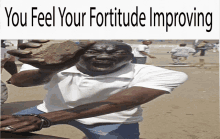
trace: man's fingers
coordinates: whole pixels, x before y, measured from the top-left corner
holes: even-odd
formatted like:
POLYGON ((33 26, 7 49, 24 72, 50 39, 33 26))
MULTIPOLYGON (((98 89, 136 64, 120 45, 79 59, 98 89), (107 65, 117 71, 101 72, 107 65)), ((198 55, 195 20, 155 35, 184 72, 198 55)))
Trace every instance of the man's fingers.
POLYGON ((19 50, 11 50, 7 51, 8 54, 19 57, 20 58, 26 58, 31 57, 32 52, 31 51, 19 50))
POLYGON ((50 40, 32 40, 29 42, 20 44, 20 45, 17 47, 21 49, 32 48, 38 48, 42 46, 41 42, 42 43, 45 43, 49 41, 50 40))
POLYGON ((44 65, 45 64, 45 60, 41 58, 19 58, 21 59, 17 59, 20 61, 27 64, 37 64, 44 65))
POLYGON ((25 132, 29 132, 39 130, 39 128, 38 124, 39 124, 41 123, 34 121, 36 122, 29 123, 31 122, 22 122, 18 124, 10 124, 10 126, 7 126, 0 128, 0 131, 12 132, 16 133, 25 132), (10 128, 7 128, 8 127, 10 128))
POLYGON ((19 120, 15 118, 12 116, 10 117, 8 117, 8 118, 1 121, 0 123, 0 127, 3 128, 6 126, 13 124, 19 121, 19 120))
POLYGON ((86 49, 95 44, 97 42, 95 41, 89 41, 85 42, 80 42, 79 45, 81 48, 86 49))
POLYGON ((27 43, 23 43, 18 46, 18 48, 23 49, 21 50, 28 48, 38 48, 42 46, 42 44, 38 43, 33 43, 29 42, 27 43))
POLYGON ((30 40, 31 42, 40 43, 45 43, 51 41, 49 40, 30 40))
POLYGON ((15 132, 23 132, 32 131, 38 129, 38 124, 41 124, 41 121, 24 121, 16 124, 14 124, 10 126, 14 128, 10 131, 15 132))
MULTIPOLYGON (((1 115, 1 121, 12 117, 11 115, 1 115)), ((1 123, 0 122, 0 124, 1 124, 1 123)))
POLYGON ((18 129, 17 128, 14 132, 13 130, 13 133, 18 133, 27 132, 31 132, 39 130, 39 127, 35 125, 28 125, 30 126, 26 126, 22 128, 18 129))
MULTIPOLYGON (((38 129, 40 124, 41 124, 41 120, 39 118, 31 116, 29 117, 24 116, 26 117, 24 117, 20 116, 22 117, 16 116, 8 116, 8 119, 7 119, 3 121, 1 121, 1 126, 0 131, 17 132, 23 132, 36 130, 38 129)), ((7 117, 6 115, 5 118, 7 117)))

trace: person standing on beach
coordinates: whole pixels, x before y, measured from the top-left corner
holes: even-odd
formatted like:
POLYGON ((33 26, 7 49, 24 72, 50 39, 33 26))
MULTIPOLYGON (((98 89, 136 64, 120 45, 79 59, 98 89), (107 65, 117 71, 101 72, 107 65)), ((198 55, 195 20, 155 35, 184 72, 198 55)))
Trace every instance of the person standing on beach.
POLYGON ((174 63, 175 64, 179 64, 179 61, 182 57, 184 61, 185 60, 188 58, 189 54, 189 53, 193 53, 196 51, 192 48, 188 47, 186 47, 186 44, 180 44, 179 47, 173 48, 170 53, 171 53, 171 57, 174 63))
POLYGON ((214 44, 213 51, 214 52, 220 51, 219 50, 219 42, 217 42, 214 44))
POLYGON ((13 53, 20 56, 25 64, 21 67, 21 71, 13 76, 10 80, 11 84, 20 87, 30 87, 44 84, 48 92, 42 104, 16 113, 12 115, 1 115, 1 126, 0 131, 5 131, 14 133, 31 132, 39 130, 60 124, 67 124, 77 128, 83 132, 89 139, 139 139, 139 122, 143 121, 142 112, 140 105, 148 102, 162 95, 167 94, 187 80, 188 77, 185 73, 161 68, 150 65, 136 64, 131 63, 133 56, 131 47, 127 44, 115 41, 97 41, 96 43, 84 49, 84 53, 76 53, 73 58, 69 59, 65 62, 53 66, 45 64, 44 61, 31 58, 31 55, 26 55, 20 51, 13 53))
POLYGON ((204 40, 205 41, 199 40, 195 40, 194 45, 195 50, 197 50, 192 54, 194 57, 196 53, 197 54, 200 50, 201 51, 200 54, 200 56, 205 56, 206 51, 212 48, 212 46, 209 42, 204 40))
POLYGON ((151 43, 152 45, 152 41, 147 40, 143 40, 141 45, 131 45, 132 47, 132 52, 134 56, 133 61, 132 59, 132 63, 141 64, 145 64, 147 61, 148 56, 150 58, 156 58, 156 57, 149 54, 150 53, 149 46, 151 43))
MULTIPOLYGON (((17 67, 14 61, 15 57, 13 56, 11 56, 8 54, 7 53, 8 50, 4 48, 1 47, 1 74, 3 69, 4 69, 12 75, 16 74, 17 72, 17 67)), ((1 104, 2 104, 7 100, 8 96, 8 90, 6 85, 2 80, 1 82, 1 104)))

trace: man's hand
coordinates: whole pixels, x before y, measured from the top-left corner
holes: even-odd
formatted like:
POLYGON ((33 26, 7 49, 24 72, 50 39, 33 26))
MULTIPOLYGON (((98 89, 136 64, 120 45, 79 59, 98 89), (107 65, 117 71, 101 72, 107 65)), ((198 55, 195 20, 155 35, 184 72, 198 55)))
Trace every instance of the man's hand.
MULTIPOLYGON (((33 70, 23 71, 13 75, 8 82, 16 86, 21 87, 26 87, 42 85, 49 82, 54 75, 59 72, 75 65, 79 60, 81 55, 83 55, 87 48, 92 45, 96 43, 94 42, 90 42, 80 43, 79 45, 75 46, 75 42, 73 46, 72 44, 74 43, 67 41, 62 41, 57 40, 49 42, 47 44, 50 48, 50 51, 45 50, 45 47, 47 50, 46 44, 44 44, 43 44, 44 49, 41 48, 41 44, 37 43, 39 45, 32 47, 32 43, 28 43, 24 45, 23 50, 14 50, 6 51, 10 54, 19 57, 19 61, 33 66, 38 68, 37 70, 33 70), (62 49, 57 50, 53 51, 54 46, 54 42, 58 42, 62 42, 70 44, 67 48, 65 44, 60 44, 62 49), (50 53, 51 49, 55 54, 50 53), (55 58, 55 62, 53 63, 54 58, 55 58)), ((57 47, 56 43, 54 48, 59 48, 61 47, 57 47)), ((39 42, 43 42, 41 41, 36 41, 39 42)))
POLYGON ((42 122, 40 118, 33 116, 17 116, 7 115, 3 115, 1 116, 0 131, 14 132, 13 133, 30 132, 40 130, 40 129, 42 122))
POLYGON ((49 40, 31 40, 30 42, 19 44, 18 47, 19 49, 23 50, 27 48, 38 48, 42 46, 42 43, 45 43, 51 41, 49 40))
POLYGON ((157 58, 154 56, 148 56, 151 58, 157 58))

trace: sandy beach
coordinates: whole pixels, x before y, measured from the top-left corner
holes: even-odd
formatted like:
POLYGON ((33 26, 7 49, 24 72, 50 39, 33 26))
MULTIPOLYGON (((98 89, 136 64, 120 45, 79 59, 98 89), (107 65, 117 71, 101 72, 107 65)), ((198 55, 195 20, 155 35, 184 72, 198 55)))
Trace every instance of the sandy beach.
MULTIPOLYGON (((154 48, 153 45, 150 50, 152 55, 156 56, 157 58, 148 60, 148 64, 159 66, 173 70, 182 71, 189 75, 189 79, 184 84, 177 88, 170 94, 164 95, 148 103, 142 105, 144 119, 140 124, 140 137, 148 139, 220 139, 219 103, 219 52, 214 53, 212 50, 207 51, 206 56, 199 56, 199 52, 195 57, 190 56, 187 60, 183 62, 183 65, 190 65, 186 66, 172 67, 173 62, 170 55, 167 51, 171 51, 172 47, 160 47, 156 43, 154 48), (199 67, 200 63, 199 62, 201 58, 205 62, 203 66, 199 67), (193 64, 196 67, 192 67, 193 64)), ((47 92, 43 89, 43 86, 21 88, 11 85, 7 85, 9 92, 9 97, 5 104, 2 105, 1 112, 3 114, 10 114, 36 105, 42 103, 44 97, 47 92)), ((39 134, 50 135, 73 139, 81 139, 85 136, 81 131, 73 127, 66 125, 58 125, 36 132, 39 134)), ((4 69, 1 76, 4 82, 10 78, 10 76, 4 69)), ((18 62, 18 68, 20 68, 20 64, 18 62)))

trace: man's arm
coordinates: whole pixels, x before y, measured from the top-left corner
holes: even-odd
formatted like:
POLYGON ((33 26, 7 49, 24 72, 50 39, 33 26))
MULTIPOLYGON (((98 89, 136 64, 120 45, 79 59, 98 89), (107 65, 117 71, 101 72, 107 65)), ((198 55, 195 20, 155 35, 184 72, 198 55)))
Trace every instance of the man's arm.
POLYGON ((195 53, 196 52, 195 49, 191 48, 189 48, 189 53, 195 53))
POLYGON ((156 57, 149 54, 143 51, 138 51, 141 53, 145 55, 150 57, 151 58, 156 58, 156 57))
POLYGON ((177 48, 173 48, 170 52, 172 53, 176 53, 177 52, 177 48))
MULTIPOLYGON (((111 96, 107 99, 103 101, 86 104, 70 109, 62 110, 48 113, 40 114, 40 116, 42 116, 48 119, 52 122, 52 125, 58 123, 56 122, 85 118, 97 116, 125 110, 138 106, 144 103, 146 103, 156 98, 161 95, 166 93, 166 91, 152 89, 148 88, 138 87, 133 87, 128 89, 127 89, 120 92, 111 96)), ((9 131, 4 128, 5 127, 11 125, 12 127, 17 130, 11 130, 11 132, 15 132, 17 133, 24 132, 28 132, 38 130, 41 124, 41 120, 38 118, 34 116, 14 117, 16 116, 3 115, 2 117, 1 115, 1 120, 0 127, 1 125, 0 131, 9 131)))
POLYGON ((86 104, 70 109, 63 110, 59 111, 42 114, 40 114, 40 115, 45 117, 55 124, 56 122, 69 120, 85 118, 97 116, 111 113, 126 110, 140 105, 148 102, 158 97, 158 96, 162 95, 166 93, 166 91, 140 87, 133 87, 128 89, 127 89, 120 92, 111 96, 107 99, 103 101, 86 104))
POLYGON ((35 70, 31 70, 23 71, 13 75, 9 80, 8 83, 12 84, 19 87, 28 87, 33 86, 42 85, 50 81, 50 80, 53 76, 55 73, 53 72, 45 71, 37 69, 35 70))

